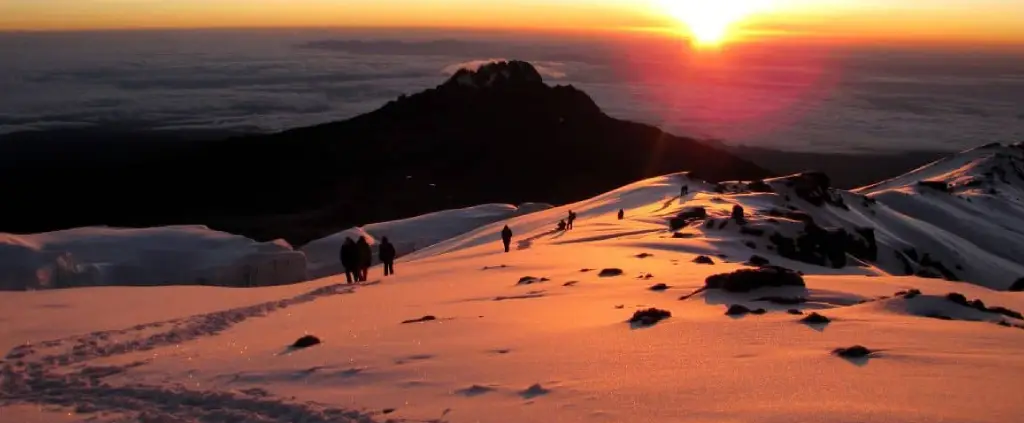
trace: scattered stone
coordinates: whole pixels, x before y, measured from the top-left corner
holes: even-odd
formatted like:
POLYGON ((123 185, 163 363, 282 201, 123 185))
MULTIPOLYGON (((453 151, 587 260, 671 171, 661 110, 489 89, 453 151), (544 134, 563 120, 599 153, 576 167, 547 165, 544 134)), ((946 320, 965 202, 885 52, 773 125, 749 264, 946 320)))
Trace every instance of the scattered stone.
POLYGON ((845 348, 838 348, 833 350, 833 354, 837 355, 841 357, 850 359, 855 358, 864 358, 869 356, 875 352, 863 346, 856 345, 851 347, 845 348))
POLYGON ((637 279, 641 279, 648 280, 653 278, 654 276, 650 273, 645 273, 647 274, 642 274, 637 277, 637 279))
POLYGON ((945 297, 949 301, 962 306, 972 308, 979 311, 997 314, 1021 320, 1024 320, 1024 316, 1020 312, 999 306, 993 307, 988 307, 979 299, 968 301, 964 295, 959 293, 950 293, 945 297))
POLYGON ((727 310, 725 314, 731 316, 739 316, 743 315, 748 314, 762 315, 767 313, 767 311, 763 309, 751 309, 743 305, 739 304, 735 304, 730 306, 727 310))
POLYGON ((390 414, 396 411, 396 409, 394 408, 386 408, 382 410, 382 414, 386 414, 384 415, 390 414))
POLYGON ((624 309, 625 306, 623 305, 616 305, 615 308, 618 309, 624 309))
POLYGON ((946 297, 948 301, 967 307, 971 307, 967 299, 963 294, 957 293, 949 293, 946 297))
POLYGON ((520 392, 519 391, 519 395, 525 399, 529 399, 534 398, 540 396, 546 395, 551 392, 551 391, 543 387, 539 384, 534 384, 525 390, 520 392))
POLYGON ((804 315, 804 312, 798 309, 790 309, 786 311, 788 312, 786 313, 793 315, 804 315))
POLYGON ((595 269, 585 268, 583 269, 581 269, 580 272, 584 273, 593 271, 595 269))
POLYGON ((489 270, 496 269, 507 268, 508 266, 504 264, 497 266, 486 266, 481 269, 483 270, 489 270))
POLYGON ((600 277, 611 277, 620 276, 624 274, 623 270, 616 268, 607 268, 600 271, 598 275, 600 277))
POLYGON ((801 322, 807 324, 827 324, 831 322, 831 320, 825 316, 819 314, 813 311, 811 314, 801 319, 801 322))
POLYGON ((528 285, 537 283, 541 283, 549 281, 550 279, 544 277, 538 278, 530 276, 525 276, 518 281, 517 285, 528 285))
POLYGON ((569 287, 576 286, 578 283, 578 281, 570 281, 563 284, 564 287, 569 287))
POLYGON ((630 323, 645 326, 650 326, 660 321, 671 317, 671 312, 665 310, 654 308, 650 308, 648 309, 636 311, 629 321, 630 323))
POLYGON ((292 348, 307 348, 321 343, 321 341, 318 337, 311 335, 305 335, 296 340, 292 345, 292 348))
POLYGON ((654 291, 664 291, 670 288, 669 287, 669 286, 663 283, 659 283, 650 287, 649 290, 654 291))
POLYGON ((711 265, 715 265, 715 262, 709 257, 703 255, 696 257, 693 261, 694 263, 699 264, 711 265))
POLYGON ((756 255, 752 255, 749 259, 745 264, 750 266, 761 267, 770 265, 770 261, 763 257, 756 255))
POLYGON ((430 315, 427 315, 420 318, 403 321, 402 324, 420 323, 425 322, 434 321, 438 319, 434 316, 430 315))
POLYGON ((758 302, 769 302, 774 304, 783 305, 796 305, 806 303, 808 299, 801 297, 789 297, 770 296, 766 297, 762 297, 752 300, 758 302))
POLYGON ((694 221, 707 219, 707 211, 702 207, 688 207, 669 220, 669 226, 674 232, 684 228, 694 221))
POLYGON ((744 245, 751 249, 756 249, 757 247, 755 243, 751 241, 748 241, 744 242, 744 245))
POLYGON ((634 257, 641 259, 643 259, 648 258, 653 256, 653 254, 647 253, 645 252, 643 253, 638 254, 634 257))
POLYGON ((672 238, 679 239, 689 239, 694 238, 697 236, 696 234, 679 232, 675 232, 672 237, 672 238))
POLYGON ((897 292, 897 293, 893 294, 898 297, 901 296, 905 298, 906 299, 911 299, 915 298, 920 295, 921 295, 921 291, 917 289, 909 289, 911 290, 897 292))
POLYGON ((729 292, 748 292, 755 289, 770 287, 781 287, 785 286, 806 287, 801 275, 791 270, 777 266, 766 266, 755 269, 742 269, 729 273, 709 276, 705 281, 705 287, 709 289, 720 289, 729 292))

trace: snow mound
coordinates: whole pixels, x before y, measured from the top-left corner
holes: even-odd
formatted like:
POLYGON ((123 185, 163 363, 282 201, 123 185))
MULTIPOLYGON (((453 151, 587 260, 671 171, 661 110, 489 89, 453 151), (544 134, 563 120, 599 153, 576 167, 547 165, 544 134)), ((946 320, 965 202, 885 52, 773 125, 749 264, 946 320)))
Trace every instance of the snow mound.
POLYGON ((472 230, 478 227, 517 216, 520 216, 551 208, 551 205, 540 203, 526 203, 517 207, 509 204, 488 204, 460 209, 440 211, 406 219, 372 224, 357 228, 352 228, 309 243, 300 249, 308 258, 310 276, 315 278, 344 273, 339 261, 340 249, 345 239, 350 237, 355 240, 362 236, 366 237, 373 248, 381 238, 388 237, 390 242, 395 245, 399 257, 403 256, 472 230))
POLYGON ((306 257, 282 240, 260 243, 244 237, 211 230, 204 226, 171 226, 155 228, 131 229, 91 227, 28 235, 0 234, 0 290, 15 290, 114 285, 188 285, 261 286, 294 283, 306 280, 306 257))

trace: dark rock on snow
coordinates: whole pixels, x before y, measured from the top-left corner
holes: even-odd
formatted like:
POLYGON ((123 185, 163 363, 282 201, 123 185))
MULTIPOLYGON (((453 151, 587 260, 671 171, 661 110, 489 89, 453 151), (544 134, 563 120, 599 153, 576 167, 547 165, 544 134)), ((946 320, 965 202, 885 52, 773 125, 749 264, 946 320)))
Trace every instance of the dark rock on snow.
POLYGON ((549 281, 550 279, 544 277, 538 278, 530 276, 525 276, 520 279, 517 283, 517 285, 527 285, 536 283, 540 283, 549 281))
POLYGON ((659 283, 648 288, 649 290, 654 291, 664 291, 670 288, 669 287, 669 286, 663 283, 659 283))
POLYGON ((650 308, 648 309, 636 311, 629 321, 630 323, 643 326, 649 326, 668 318, 672 315, 670 311, 654 308, 650 308))
POLYGON ((614 268, 607 268, 600 271, 598 276, 603 277, 609 277, 620 276, 624 273, 622 269, 614 268))
POLYGON ((296 340, 292 345, 292 348, 307 348, 321 343, 321 341, 318 337, 311 335, 305 335, 296 340))
POLYGON ((684 228, 692 222, 706 219, 708 216, 704 207, 688 207, 669 220, 669 224, 671 229, 676 231, 684 228))
POLYGON ((833 354, 837 355, 844 358, 861 358, 868 357, 875 352, 863 346, 856 345, 851 347, 845 348, 838 348, 833 350, 833 354))
POLYGON ((793 315, 803 315, 804 313, 804 312, 798 309, 791 309, 787 310, 787 313, 793 315))
POLYGON ((758 315, 767 313, 765 309, 751 309, 743 305, 739 304, 735 304, 730 306, 727 310, 725 314, 731 316, 739 316, 747 314, 756 314, 758 315))
POLYGON ((789 269, 776 266, 768 266, 755 269, 742 269, 729 273, 709 276, 705 281, 705 287, 709 289, 719 289, 729 292, 748 292, 759 288, 792 286, 797 287, 806 287, 805 283, 801 275, 789 269))
POLYGON ((802 323, 811 324, 827 324, 831 322, 831 320, 824 316, 817 313, 812 313, 808 315, 800 320, 802 323))
POLYGON ((710 265, 714 265, 715 263, 712 258, 703 255, 696 257, 693 261, 694 263, 701 264, 710 265))

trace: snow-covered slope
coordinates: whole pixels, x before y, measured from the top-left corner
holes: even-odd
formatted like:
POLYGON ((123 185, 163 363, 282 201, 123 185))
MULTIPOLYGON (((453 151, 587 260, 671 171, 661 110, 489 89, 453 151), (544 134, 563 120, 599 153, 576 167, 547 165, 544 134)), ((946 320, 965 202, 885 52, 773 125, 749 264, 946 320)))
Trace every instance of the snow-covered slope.
POLYGON ((1 344, 10 348, 0 365, 0 409, 5 421, 177 422, 188 421, 289 422, 598 422, 639 423, 671 421, 720 422, 905 423, 1016 421, 1024 412, 1017 388, 1024 366, 1023 296, 978 285, 915 277, 895 277, 871 263, 835 268, 833 259, 860 263, 850 255, 865 250, 815 246, 783 258, 770 234, 796 239, 806 228, 785 204, 802 207, 824 226, 886 222, 873 216, 891 212, 857 194, 816 190, 812 175, 753 184, 729 184, 719 187, 674 175, 640 182, 584 202, 498 221, 406 256, 395 266, 399 276, 380 279, 380 269, 372 269, 370 283, 349 285, 338 276, 290 286, 234 290, 212 287, 103 288, 0 293, 1 344), (804 273, 804 286, 762 288, 742 293, 711 289, 694 294, 709 276, 745 269, 753 254, 804 273), (626 323, 635 312, 652 307, 672 313, 670 318, 649 326, 626 323), (516 232, 512 251, 504 254, 497 233, 507 223, 516 232), (861 344, 875 352, 865 357, 842 358, 832 351, 861 344), (570 208, 580 216, 572 231, 551 231, 570 208), (323 342, 300 350, 289 346, 306 333, 323 342), (832 322, 808 325, 799 321, 814 311, 832 322), (758 313, 726 316, 726 309, 741 304, 758 313), (668 230, 668 218, 693 217, 677 231, 668 230), (730 217, 736 204, 744 206, 743 225, 730 217), (147 293, 161 301, 140 302, 135 312, 132 301, 147 293), (691 187, 686 197, 678 197, 683 183, 691 187), (694 263, 703 254, 715 264, 694 263), (805 263, 822 259, 828 266, 805 263))
POLYGON ((203 226, 171 226, 158 228, 128 229, 93 227, 27 235, 0 234, 0 289, 29 289, 113 285, 153 285, 184 284, 242 286, 260 286, 293 283, 307 280, 304 254, 295 251, 284 241, 260 243, 247 238, 213 230, 203 226))
POLYGON ((658 233, 667 237, 666 221, 678 216, 677 236, 696 239, 708 247, 702 253, 738 255, 743 259, 755 254, 779 263, 799 262, 817 265, 808 271, 816 273, 866 273, 936 277, 978 284, 997 289, 1006 289, 1024 276, 1024 217, 1024 150, 1019 146, 992 145, 958 154, 895 179, 851 192, 831 189, 827 175, 812 172, 761 181, 733 182, 712 185, 680 174, 640 182, 586 201, 487 226, 415 253, 410 258, 420 258, 494 242, 505 222, 522 235, 516 239, 521 248, 528 248, 535 240, 550 236, 554 243, 569 242, 553 232, 555 223, 573 209, 583 218, 609 227, 610 236, 624 236, 615 227, 615 212, 621 207, 637 225, 635 236, 658 233), (687 184, 689 194, 680 201, 679 188, 687 184), (742 207, 740 221, 731 217, 736 206, 742 207), (691 218, 686 213, 701 212, 691 218))
POLYGON ((486 224, 551 208, 548 204, 528 203, 517 207, 509 204, 489 204, 466 208, 436 212, 407 219, 372 224, 357 228, 353 228, 309 243, 300 249, 306 254, 309 264, 310 277, 321 277, 343 273, 339 260, 340 248, 346 238, 358 239, 362 235, 374 246, 379 238, 387 237, 393 243, 399 256, 405 255, 459 235, 486 224))

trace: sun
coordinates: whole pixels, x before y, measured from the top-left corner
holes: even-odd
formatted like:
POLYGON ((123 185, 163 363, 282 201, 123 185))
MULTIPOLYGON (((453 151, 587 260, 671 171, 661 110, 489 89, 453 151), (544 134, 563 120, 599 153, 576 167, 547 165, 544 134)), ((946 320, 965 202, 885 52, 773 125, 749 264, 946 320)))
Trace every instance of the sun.
POLYGON ((770 0, 659 0, 666 12, 686 27, 693 43, 699 46, 716 46, 724 43, 730 38, 732 29, 745 18, 754 13, 767 7, 770 0))

